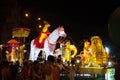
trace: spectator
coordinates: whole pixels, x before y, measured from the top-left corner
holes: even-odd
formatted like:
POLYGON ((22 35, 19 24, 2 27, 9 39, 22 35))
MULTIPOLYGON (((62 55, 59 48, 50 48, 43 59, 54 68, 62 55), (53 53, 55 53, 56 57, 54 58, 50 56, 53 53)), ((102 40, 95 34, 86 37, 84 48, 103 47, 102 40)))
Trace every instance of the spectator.
POLYGON ((59 73, 60 70, 58 66, 56 65, 55 64, 55 57, 51 55, 49 55, 47 61, 44 66, 43 69, 43 71, 45 75, 45 80, 59 80, 59 79, 60 71, 59 73))
POLYGON ((1 71, 2 79, 3 80, 12 80, 11 73, 10 75, 10 70, 9 63, 5 61, 4 63, 3 61, 3 67, 1 71))

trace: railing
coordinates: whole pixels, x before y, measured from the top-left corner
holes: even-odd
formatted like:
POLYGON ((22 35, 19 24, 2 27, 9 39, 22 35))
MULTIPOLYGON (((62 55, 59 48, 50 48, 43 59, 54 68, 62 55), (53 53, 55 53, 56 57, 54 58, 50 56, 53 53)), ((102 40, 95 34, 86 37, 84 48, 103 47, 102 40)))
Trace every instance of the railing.
MULTIPOLYGON (((99 74, 98 72, 96 74, 95 73, 94 74, 89 72, 87 73, 86 71, 85 73, 80 73, 80 72, 78 72, 73 75, 74 78, 74 80, 105 80, 105 74, 99 74)), ((60 74, 60 80, 72 80, 70 79, 69 73, 66 72, 66 71, 62 70, 60 74)), ((94 72, 94 71, 93 71, 94 72)))

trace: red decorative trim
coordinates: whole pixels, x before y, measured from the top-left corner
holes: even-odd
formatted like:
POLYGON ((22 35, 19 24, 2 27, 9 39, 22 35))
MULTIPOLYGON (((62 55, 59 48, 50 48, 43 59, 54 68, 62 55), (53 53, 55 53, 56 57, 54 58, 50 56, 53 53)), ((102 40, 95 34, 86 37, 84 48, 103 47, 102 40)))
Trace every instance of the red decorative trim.
POLYGON ((30 31, 30 29, 28 28, 14 28, 12 29, 13 31, 18 30, 23 30, 30 31))

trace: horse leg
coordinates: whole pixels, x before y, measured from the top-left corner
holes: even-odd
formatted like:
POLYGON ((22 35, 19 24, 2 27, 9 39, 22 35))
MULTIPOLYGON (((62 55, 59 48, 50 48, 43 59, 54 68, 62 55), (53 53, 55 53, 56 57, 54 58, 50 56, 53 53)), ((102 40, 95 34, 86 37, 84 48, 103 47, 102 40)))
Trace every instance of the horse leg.
POLYGON ((35 61, 34 60, 34 52, 30 51, 29 60, 35 61))
POLYGON ((37 60, 39 54, 41 50, 39 49, 35 49, 34 58, 34 60, 37 60))
POLYGON ((49 40, 45 40, 44 47, 44 49, 43 49, 45 53, 46 57, 46 61, 49 55, 53 55, 53 51, 50 51, 50 47, 48 41, 49 40))
POLYGON ((34 40, 31 41, 30 49, 29 60, 35 61, 34 60, 35 47, 33 44, 34 40))

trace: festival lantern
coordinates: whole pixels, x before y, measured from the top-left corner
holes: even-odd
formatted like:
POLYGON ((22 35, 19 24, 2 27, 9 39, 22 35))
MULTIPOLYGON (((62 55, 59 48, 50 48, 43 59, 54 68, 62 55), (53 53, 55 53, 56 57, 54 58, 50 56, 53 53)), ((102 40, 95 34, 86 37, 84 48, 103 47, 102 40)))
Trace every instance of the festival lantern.
POLYGON ((71 59, 75 57, 77 53, 77 49, 75 45, 72 45, 70 41, 69 40, 64 44, 66 45, 65 50, 65 55, 64 56, 66 60, 64 61, 68 62, 71 62, 71 59))
POLYGON ((17 37, 22 44, 19 46, 19 60, 20 64, 22 64, 24 56, 25 43, 24 45, 25 41, 25 39, 29 36, 30 30, 29 28, 13 28, 12 34, 16 39, 17 37))
POLYGON ((19 45, 20 47, 20 42, 19 42, 16 40, 14 39, 12 39, 8 41, 6 45, 7 47, 6 56, 8 61, 10 61, 14 62, 18 60, 18 56, 19 54, 15 51, 18 50, 19 45))
POLYGON ((7 46, 12 46, 12 47, 20 45, 20 42, 16 41, 18 40, 12 39, 7 42, 7 46))
POLYGON ((25 42, 25 38, 29 36, 30 30, 29 28, 13 28, 12 36, 13 35, 15 37, 20 39, 21 42, 22 37, 24 39, 23 42, 25 42))

